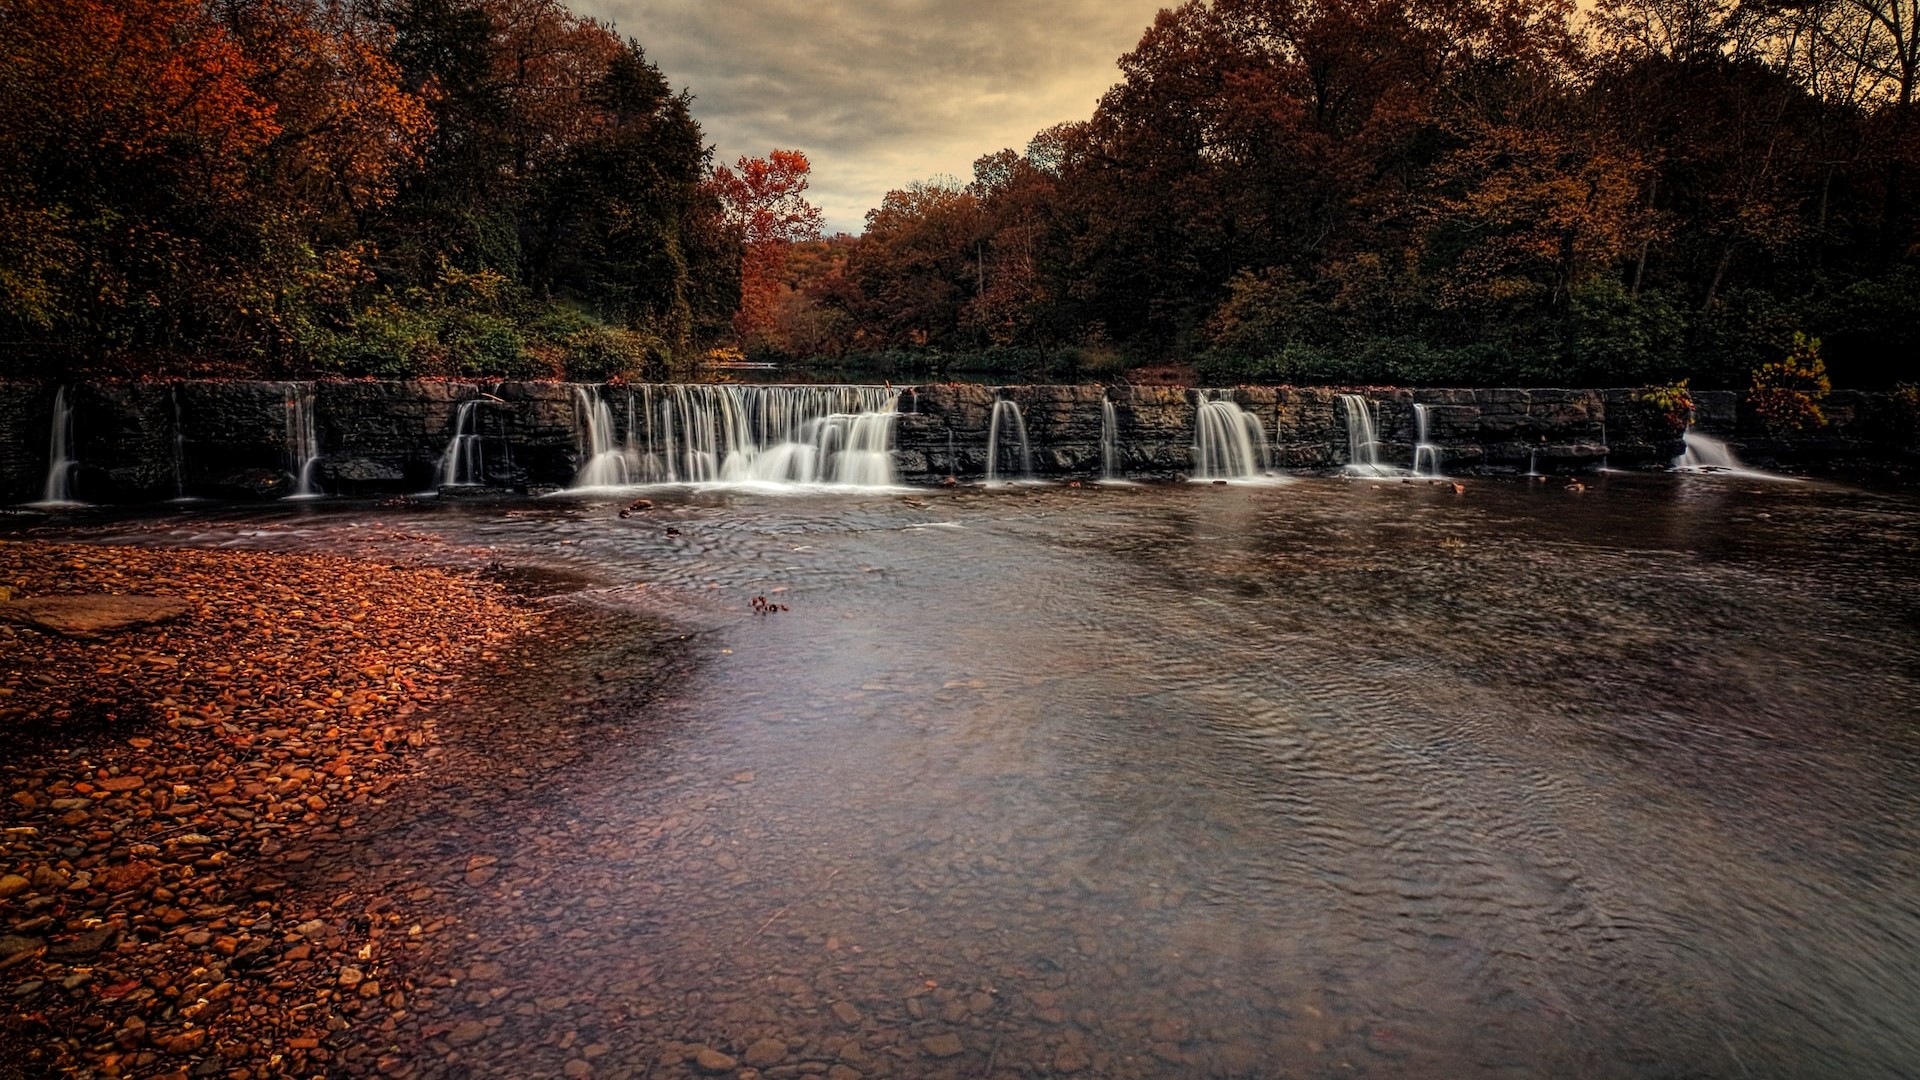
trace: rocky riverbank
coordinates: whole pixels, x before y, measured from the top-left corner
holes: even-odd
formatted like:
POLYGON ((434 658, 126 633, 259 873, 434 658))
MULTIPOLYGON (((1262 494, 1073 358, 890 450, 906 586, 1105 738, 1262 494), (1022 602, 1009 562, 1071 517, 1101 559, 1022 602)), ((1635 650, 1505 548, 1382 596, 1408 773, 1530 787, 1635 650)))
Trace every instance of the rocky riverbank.
POLYGON ((426 771, 441 753, 432 704, 542 621, 536 610, 480 576, 320 555, 0 542, 0 801, 0 1077, 320 1075, 330 1071, 328 1040, 339 1032, 404 1019, 413 1003, 395 964, 436 928, 400 922, 406 898, 366 895, 345 877, 333 885, 302 871, 382 805, 394 785, 426 771), (83 626, 72 622, 76 605, 49 599, 103 595, 163 597, 144 611, 83 626))

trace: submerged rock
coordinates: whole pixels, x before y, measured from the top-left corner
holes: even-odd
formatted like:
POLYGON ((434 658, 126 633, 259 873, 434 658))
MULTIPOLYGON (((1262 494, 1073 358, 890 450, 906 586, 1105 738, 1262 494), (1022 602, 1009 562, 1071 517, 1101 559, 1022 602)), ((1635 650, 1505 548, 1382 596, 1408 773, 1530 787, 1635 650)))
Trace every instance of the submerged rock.
POLYGON ((48 632, 79 638, 97 638, 128 629, 169 621, 187 615, 192 609, 188 601, 167 597, 93 594, 89 595, 40 597, 0 604, 0 618, 48 632))

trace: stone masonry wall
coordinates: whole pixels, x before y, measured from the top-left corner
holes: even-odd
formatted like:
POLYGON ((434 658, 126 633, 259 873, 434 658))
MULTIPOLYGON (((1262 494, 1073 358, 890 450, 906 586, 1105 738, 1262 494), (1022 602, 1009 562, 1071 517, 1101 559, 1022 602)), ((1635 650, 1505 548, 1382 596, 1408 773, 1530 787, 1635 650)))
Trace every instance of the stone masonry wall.
MULTIPOLYGON (((1359 392, 1374 405, 1383 464, 1411 464, 1416 404, 1428 407, 1430 440, 1442 446, 1446 471, 1511 470, 1575 471, 1598 466, 1659 467, 1681 452, 1680 435, 1633 390, 1245 387, 1217 390, 1123 386, 946 384, 903 389, 895 429, 896 460, 903 481, 927 482, 984 475, 993 403, 1003 397, 1021 407, 1036 475, 1093 477, 1101 470, 1102 399, 1114 402, 1123 470, 1138 478, 1169 478, 1193 468, 1196 404, 1205 397, 1231 400, 1260 420, 1278 469, 1328 469, 1347 463, 1349 440, 1340 393, 1359 392)), ((159 500, 185 493, 221 497, 269 497, 291 491, 288 424, 296 399, 309 395, 318 423, 321 486, 335 493, 417 492, 430 488, 462 403, 471 400, 491 482, 510 488, 567 484, 581 461, 577 388, 568 384, 419 381, 258 382, 184 381, 87 385, 68 388, 75 415, 76 497, 97 503, 159 500)), ((1839 391, 1827 402, 1828 428, 1787 438, 1768 435, 1732 393, 1697 393, 1696 422, 1756 465, 1920 465, 1914 415, 1890 395, 1839 391)), ((0 503, 20 503, 40 497, 49 459, 53 385, 0 383, 0 503)))

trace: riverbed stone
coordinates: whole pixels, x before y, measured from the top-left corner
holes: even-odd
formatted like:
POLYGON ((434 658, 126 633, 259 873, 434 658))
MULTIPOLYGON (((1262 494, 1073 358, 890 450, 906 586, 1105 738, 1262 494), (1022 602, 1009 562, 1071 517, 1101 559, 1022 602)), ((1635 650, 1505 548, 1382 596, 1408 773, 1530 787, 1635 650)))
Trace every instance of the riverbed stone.
POLYGON ((777 1038, 763 1038, 749 1045, 742 1058, 746 1065, 763 1069, 780 1064, 787 1057, 787 1045, 785 1041, 777 1038))
POLYGON ((190 613, 192 606, 183 600, 171 597, 88 594, 83 595, 39 597, 0 603, 0 620, 70 637, 88 639, 99 638, 123 631, 178 619, 190 613))

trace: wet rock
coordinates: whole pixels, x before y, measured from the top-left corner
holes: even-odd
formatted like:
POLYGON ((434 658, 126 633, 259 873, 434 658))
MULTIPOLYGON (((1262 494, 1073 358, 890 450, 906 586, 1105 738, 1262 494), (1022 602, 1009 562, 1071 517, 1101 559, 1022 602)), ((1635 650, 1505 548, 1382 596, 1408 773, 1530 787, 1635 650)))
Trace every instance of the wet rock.
POLYGON ((119 931, 109 925, 83 933, 67 941, 55 944, 47 951, 50 957, 66 961, 82 959, 96 955, 119 939, 119 931))
POLYGON ((35 868, 31 879, 32 887, 38 891, 49 892, 64 890, 71 880, 67 873, 54 867, 44 864, 35 868))
POLYGON ((30 882, 27 878, 14 874, 0 875, 0 900, 9 899, 26 891, 30 886, 30 882))
POLYGON ((22 936, 0 936, 0 970, 4 970, 17 964, 25 962, 39 955, 44 948, 44 944, 40 939, 22 936))
POLYGON ((1063 1046, 1055 1054, 1052 1063, 1053 1070, 1064 1075, 1071 1075, 1086 1070, 1091 1064, 1091 1059, 1083 1050, 1074 1046, 1063 1046))
POLYGON ((859 1008, 852 1003, 844 1000, 833 1003, 831 1010, 840 1023, 850 1027, 856 1027, 861 1024, 863 1017, 859 1008))
POLYGON ((763 1038, 751 1044, 744 1053, 742 1060, 749 1066, 764 1069, 779 1064, 787 1057, 787 1047, 784 1040, 769 1038, 763 1038))
POLYGON ((959 1036, 954 1033, 946 1032, 921 1039, 921 1047, 928 1054, 937 1058, 949 1058, 963 1053, 964 1047, 959 1036))
POLYGON ((717 1075, 731 1072, 739 1066, 738 1060, 707 1046, 694 1047, 692 1062, 697 1071, 711 1075, 717 1075))
POLYGON ((133 628, 152 625, 183 617, 191 612, 192 606, 179 598, 147 596, 90 595, 50 596, 0 603, 0 620, 18 623, 48 632, 76 638, 95 639, 133 628))
POLYGON ((446 1041, 451 1047, 462 1048, 474 1045, 487 1038, 489 1030, 485 1023, 474 1020, 467 1020, 456 1024, 445 1036, 446 1041))

